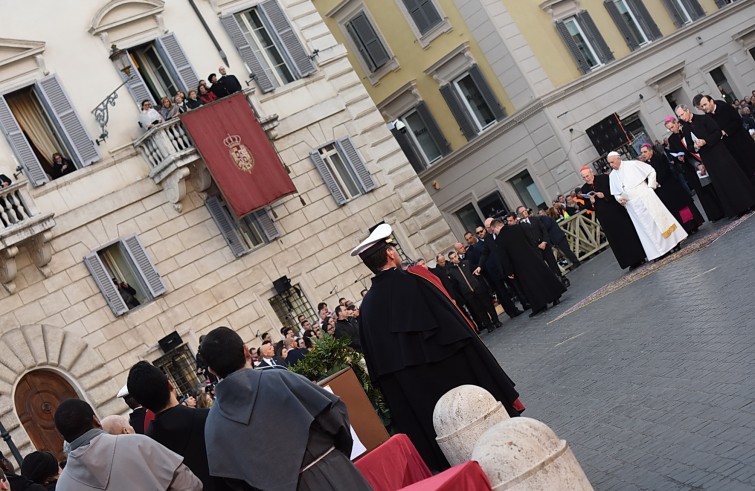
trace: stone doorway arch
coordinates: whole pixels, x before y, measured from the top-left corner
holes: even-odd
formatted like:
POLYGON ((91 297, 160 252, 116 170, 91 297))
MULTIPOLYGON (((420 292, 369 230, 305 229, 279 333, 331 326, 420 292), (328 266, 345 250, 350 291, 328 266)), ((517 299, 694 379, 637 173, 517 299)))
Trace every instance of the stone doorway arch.
POLYGON ((52 372, 63 379, 74 391, 78 397, 90 403, 98 415, 121 414, 127 408, 121 400, 115 398, 120 387, 114 378, 122 369, 119 364, 110 368, 99 354, 77 335, 63 328, 47 325, 28 325, 12 329, 0 335, 0 419, 24 456, 35 449, 34 444, 21 421, 20 415, 16 410, 16 392, 25 389, 19 385, 26 374, 41 370, 52 372))
POLYGON ((51 370, 45 369, 36 369, 23 375, 17 384, 14 397, 15 409, 21 423, 35 448, 39 450, 46 450, 54 454, 59 461, 64 459, 63 448, 63 438, 57 431, 54 424, 54 414, 61 402, 67 399, 80 398, 73 387, 65 378, 51 370))

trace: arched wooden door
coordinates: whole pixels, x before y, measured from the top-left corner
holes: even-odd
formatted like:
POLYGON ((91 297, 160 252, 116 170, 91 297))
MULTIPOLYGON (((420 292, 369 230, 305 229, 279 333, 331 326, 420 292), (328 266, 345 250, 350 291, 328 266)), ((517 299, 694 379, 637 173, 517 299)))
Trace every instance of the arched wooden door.
POLYGON ((54 423, 54 415, 60 403, 65 400, 73 398, 78 399, 78 395, 74 389, 63 377, 52 371, 46 370, 35 370, 23 376, 17 386, 14 399, 16 411, 20 420, 36 449, 51 451, 60 461, 65 458, 63 451, 63 439, 56 429, 54 423))

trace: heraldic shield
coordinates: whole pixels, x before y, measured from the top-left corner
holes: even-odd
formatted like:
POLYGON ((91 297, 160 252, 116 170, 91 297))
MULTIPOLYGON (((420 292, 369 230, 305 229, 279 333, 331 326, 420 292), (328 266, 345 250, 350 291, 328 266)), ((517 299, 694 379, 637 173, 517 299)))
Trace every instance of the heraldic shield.
POLYGON ((228 147, 230 156, 239 169, 250 174, 255 162, 252 152, 241 142, 241 137, 237 135, 230 135, 222 142, 228 147))

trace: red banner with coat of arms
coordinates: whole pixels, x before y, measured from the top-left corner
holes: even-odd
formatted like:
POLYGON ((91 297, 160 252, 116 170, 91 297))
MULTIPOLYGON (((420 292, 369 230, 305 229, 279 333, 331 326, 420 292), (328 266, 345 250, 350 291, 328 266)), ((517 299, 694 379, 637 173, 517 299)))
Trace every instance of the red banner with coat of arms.
POLYGON ((295 187, 267 135, 256 118, 244 94, 238 93, 180 115, 181 120, 230 208, 238 218, 265 206, 282 197, 297 192, 295 187))

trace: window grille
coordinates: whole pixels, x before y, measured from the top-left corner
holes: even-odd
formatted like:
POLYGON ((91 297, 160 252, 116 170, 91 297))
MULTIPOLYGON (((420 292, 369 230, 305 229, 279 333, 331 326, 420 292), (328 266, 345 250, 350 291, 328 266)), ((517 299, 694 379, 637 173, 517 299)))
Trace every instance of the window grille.
POLYGON ((297 321, 298 316, 303 315, 307 319, 317 319, 317 314, 311 304, 303 293, 299 284, 290 286, 285 292, 276 295, 269 299, 270 304, 277 316, 282 326, 293 328, 298 333, 301 327, 297 321))
POLYGON ((162 370, 176 389, 176 393, 179 398, 189 394, 196 396, 197 390, 201 382, 195 373, 197 369, 195 356, 192 353, 186 343, 184 343, 154 361, 153 364, 162 370))

